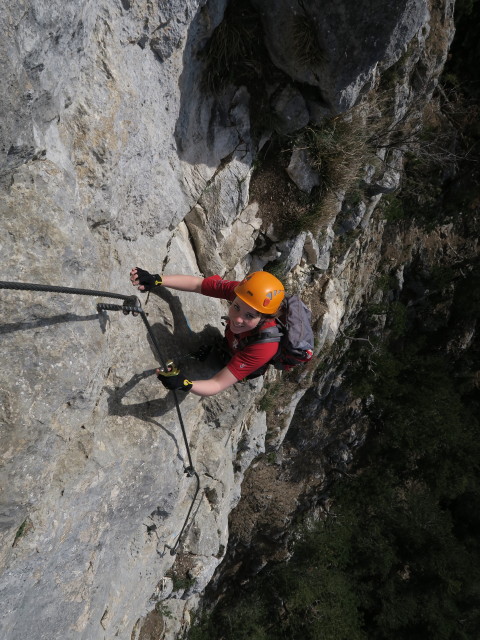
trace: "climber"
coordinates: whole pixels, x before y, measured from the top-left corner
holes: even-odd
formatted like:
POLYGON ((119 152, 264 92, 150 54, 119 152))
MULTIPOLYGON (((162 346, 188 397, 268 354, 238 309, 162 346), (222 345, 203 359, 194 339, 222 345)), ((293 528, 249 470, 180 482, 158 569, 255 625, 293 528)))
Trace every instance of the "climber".
POLYGON ((145 292, 157 286, 162 286, 177 290, 198 293, 208 296, 227 300, 231 303, 229 309, 225 337, 230 356, 226 366, 210 379, 190 381, 179 371, 165 371, 157 369, 158 378, 167 389, 189 391, 200 396, 208 396, 215 395, 241 380, 259 376, 266 370, 268 362, 275 356, 279 347, 279 341, 243 346, 242 341, 260 328, 276 327, 275 317, 281 306, 285 294, 283 285, 277 278, 268 272, 258 271, 248 275, 242 282, 223 280, 217 275, 205 278, 187 275, 166 275, 152 274, 136 266, 130 273, 130 280, 140 291, 145 292))

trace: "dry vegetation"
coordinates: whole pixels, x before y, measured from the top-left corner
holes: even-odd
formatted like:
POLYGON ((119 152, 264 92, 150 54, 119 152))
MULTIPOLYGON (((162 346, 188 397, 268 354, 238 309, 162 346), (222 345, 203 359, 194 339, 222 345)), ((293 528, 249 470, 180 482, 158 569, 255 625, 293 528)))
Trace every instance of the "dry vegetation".
POLYGON ((259 164, 253 175, 250 188, 251 199, 260 204, 260 213, 266 224, 273 223, 275 229, 280 235, 291 236, 303 230, 310 230, 317 234, 334 220, 338 212, 339 205, 346 193, 357 189, 367 164, 375 159, 375 151, 372 141, 378 142, 382 126, 386 130, 385 119, 380 117, 378 101, 374 99, 332 119, 326 120, 322 126, 307 126, 294 137, 274 141, 261 155, 259 164), (320 174, 321 184, 309 194, 302 192, 288 177, 286 171, 293 147, 308 150, 312 167, 320 174))
POLYGON ((302 230, 304 221, 313 220, 315 215, 312 209, 312 201, 306 194, 302 193, 285 172, 289 162, 290 154, 290 149, 282 151, 279 147, 278 143, 272 142, 262 154, 261 162, 253 174, 250 185, 250 195, 251 201, 258 202, 260 214, 266 228, 272 223, 279 236, 289 237, 293 232, 302 230))

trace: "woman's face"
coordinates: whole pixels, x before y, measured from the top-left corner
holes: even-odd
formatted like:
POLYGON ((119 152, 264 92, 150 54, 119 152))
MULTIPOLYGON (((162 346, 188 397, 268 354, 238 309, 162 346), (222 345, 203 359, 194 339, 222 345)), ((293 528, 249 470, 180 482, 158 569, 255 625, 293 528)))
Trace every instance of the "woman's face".
POLYGON ((229 309, 228 316, 230 323, 230 330, 235 334, 237 334, 254 329, 259 323, 262 317, 260 313, 248 305, 236 296, 229 309))

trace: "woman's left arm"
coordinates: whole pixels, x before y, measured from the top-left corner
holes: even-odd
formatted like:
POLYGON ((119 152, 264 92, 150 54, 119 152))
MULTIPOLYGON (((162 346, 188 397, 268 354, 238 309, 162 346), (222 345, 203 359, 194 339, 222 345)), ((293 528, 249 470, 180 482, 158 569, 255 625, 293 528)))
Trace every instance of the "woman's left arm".
POLYGON ((236 383, 239 380, 225 367, 210 379, 191 381, 186 378, 183 373, 177 370, 167 375, 162 369, 157 369, 157 375, 159 379, 166 388, 172 390, 177 390, 190 391, 199 396, 209 396, 214 395, 222 391, 236 383))
POLYGON ((227 367, 225 367, 214 376, 207 380, 201 380, 193 381, 191 392, 200 396, 209 396, 214 395, 224 390, 238 382, 237 378, 231 373, 227 367))

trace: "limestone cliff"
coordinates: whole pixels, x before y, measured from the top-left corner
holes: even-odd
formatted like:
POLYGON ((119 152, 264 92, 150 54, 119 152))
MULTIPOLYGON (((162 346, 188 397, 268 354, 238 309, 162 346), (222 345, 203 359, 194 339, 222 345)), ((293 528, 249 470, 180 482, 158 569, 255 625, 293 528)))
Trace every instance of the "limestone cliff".
MULTIPOLYGON (((252 176, 259 153, 279 133, 293 133, 363 104, 372 119, 371 97, 386 70, 395 67, 388 123, 400 123, 416 98, 430 96, 452 37, 452 2, 432 4, 424 0, 398 0, 387 13, 380 3, 349 3, 237 2, 226 8, 226 0, 98 1, 24 0, 2 7, 0 161, 2 193, 1 280, 47 284, 132 294, 127 272, 136 265, 155 271, 236 277, 251 269, 276 264, 290 289, 299 290, 314 312, 318 364, 326 359, 341 330, 355 319, 379 262, 383 220, 373 214, 383 195, 398 187, 403 153, 378 151, 375 162, 359 163, 369 196, 359 204, 345 201, 345 187, 330 195, 328 214, 308 230, 293 225, 292 185, 309 192, 318 185, 318 169, 298 145, 291 149, 284 168, 269 155, 263 169, 252 176), (205 84, 205 74, 212 62, 212 42, 229 10, 262 33, 263 58, 249 61, 258 90, 238 71, 215 92, 205 84)), ((264 379, 238 385, 209 400, 188 396, 180 403, 196 470, 200 476, 200 491, 178 555, 171 555, 195 492, 195 482, 185 474, 186 453, 173 401, 152 376, 157 360, 140 319, 119 313, 97 314, 96 299, 72 294, 1 291, 2 369, 0 376, 2 440, 1 555, 1 638, 147 639, 150 627, 167 639, 177 637, 228 547, 228 515, 239 500, 244 472, 265 446, 268 414, 259 408, 264 379)), ((188 355, 221 332, 225 305, 212 299, 163 291, 143 304, 164 354, 181 360, 191 377, 211 376, 213 364, 195 362, 188 355)), ((279 447, 315 372, 310 368, 294 378, 270 428, 270 447, 279 447)), ((316 383, 318 389, 336 384, 327 370, 316 383)), ((268 380, 274 382, 279 374, 269 371, 268 380)))

